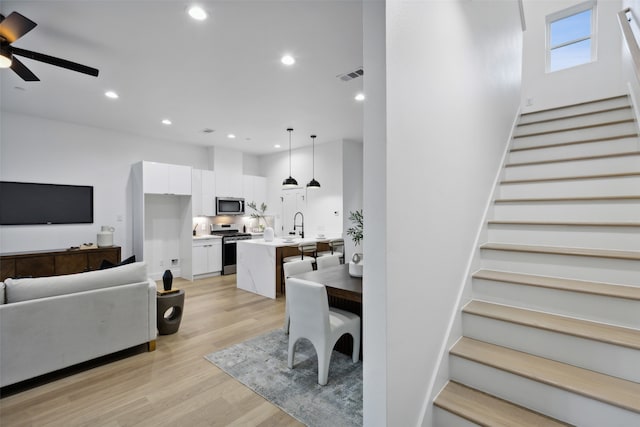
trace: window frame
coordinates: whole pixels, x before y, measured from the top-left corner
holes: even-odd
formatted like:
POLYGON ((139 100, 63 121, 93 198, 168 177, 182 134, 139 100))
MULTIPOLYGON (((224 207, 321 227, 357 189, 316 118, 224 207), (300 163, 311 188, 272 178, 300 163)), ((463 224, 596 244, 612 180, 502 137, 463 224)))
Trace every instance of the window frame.
POLYGON ((597 61, 597 0, 588 0, 588 1, 580 3, 563 10, 550 14, 546 16, 546 38, 545 42, 546 66, 546 73, 552 73, 569 69, 597 61), (568 18, 591 9, 590 29, 590 33, 588 37, 583 37, 568 41, 552 47, 551 44, 551 25, 560 20, 568 18), (551 54, 552 50, 572 45, 586 40, 590 40, 590 60, 586 62, 555 70, 551 70, 551 54))

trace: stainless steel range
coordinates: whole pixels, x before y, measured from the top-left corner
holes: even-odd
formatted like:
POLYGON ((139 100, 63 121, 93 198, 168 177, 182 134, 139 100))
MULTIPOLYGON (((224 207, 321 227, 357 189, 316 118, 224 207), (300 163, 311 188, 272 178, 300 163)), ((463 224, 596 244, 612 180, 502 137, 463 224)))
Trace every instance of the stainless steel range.
POLYGON ((223 275, 236 274, 237 247, 236 242, 239 240, 247 240, 252 238, 251 234, 240 232, 236 224, 213 224, 210 234, 222 236, 222 264, 223 268, 222 273, 223 275))

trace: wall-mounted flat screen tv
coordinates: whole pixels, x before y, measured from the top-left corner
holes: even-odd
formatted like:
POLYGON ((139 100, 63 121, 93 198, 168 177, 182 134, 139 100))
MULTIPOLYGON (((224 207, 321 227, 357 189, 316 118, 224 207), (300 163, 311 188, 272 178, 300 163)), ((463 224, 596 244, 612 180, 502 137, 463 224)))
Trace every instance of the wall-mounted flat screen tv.
POLYGON ((49 184, 0 181, 0 225, 25 225, 48 224, 72 224, 93 223, 93 186, 85 186, 49 184))

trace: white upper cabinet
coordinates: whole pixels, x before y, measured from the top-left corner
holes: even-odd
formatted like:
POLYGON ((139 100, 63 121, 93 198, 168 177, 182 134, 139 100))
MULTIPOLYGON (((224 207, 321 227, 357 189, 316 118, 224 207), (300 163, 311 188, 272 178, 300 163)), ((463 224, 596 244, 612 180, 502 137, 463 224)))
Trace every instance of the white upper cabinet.
POLYGON ((142 163, 143 174, 142 178, 143 184, 143 192, 147 194, 163 194, 186 195, 192 195, 191 189, 192 179, 191 167, 144 161, 142 163))
POLYGON ((215 216, 215 173, 210 170, 193 169, 192 176, 192 210, 194 216, 215 216))
POLYGON ((264 177, 249 175, 243 175, 243 195, 246 203, 255 202, 258 207, 262 203, 266 203, 267 198, 266 185, 266 178, 264 177))
POLYGON ((243 193, 243 177, 242 173, 243 167, 243 161, 242 152, 216 147, 214 155, 215 187, 215 195, 218 197, 242 197, 243 193))

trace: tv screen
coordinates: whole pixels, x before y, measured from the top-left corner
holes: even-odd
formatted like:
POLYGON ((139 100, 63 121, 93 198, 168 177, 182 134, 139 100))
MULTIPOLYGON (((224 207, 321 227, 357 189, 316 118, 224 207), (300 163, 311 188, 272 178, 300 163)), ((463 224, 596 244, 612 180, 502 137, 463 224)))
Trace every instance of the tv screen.
POLYGON ((93 223, 93 186, 85 186, 49 184, 0 181, 0 225, 66 224, 93 223))

